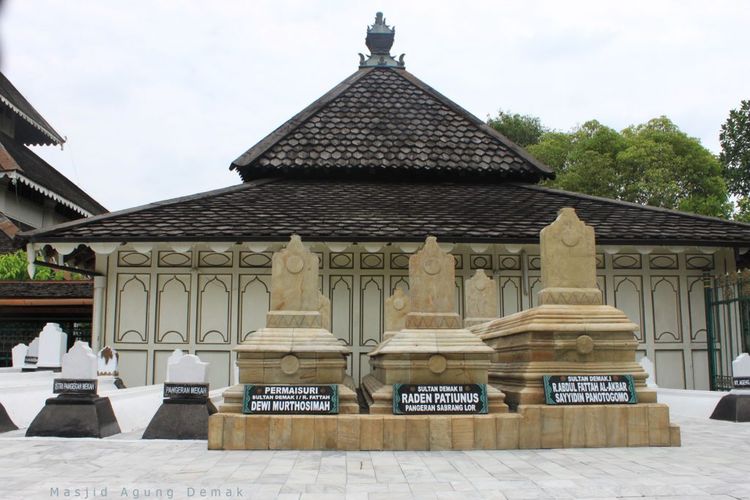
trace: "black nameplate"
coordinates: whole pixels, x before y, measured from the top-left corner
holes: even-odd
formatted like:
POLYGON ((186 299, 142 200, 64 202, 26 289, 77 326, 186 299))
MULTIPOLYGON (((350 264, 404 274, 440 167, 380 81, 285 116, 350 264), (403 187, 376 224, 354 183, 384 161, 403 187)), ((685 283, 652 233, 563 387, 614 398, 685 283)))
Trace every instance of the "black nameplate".
POLYGON ((546 404, 553 405, 617 404, 637 404, 637 398, 634 387, 633 377, 629 375, 544 375, 544 387, 546 404))
POLYGON ((183 398, 190 398, 207 399, 209 392, 209 384, 205 383, 164 383, 163 392, 163 397, 172 399, 183 398))
POLYGON ((483 414, 488 413, 487 393, 486 384, 393 384, 393 413, 401 415, 432 414, 483 414))
POLYGON ((95 379, 54 379, 53 384, 53 394, 97 394, 98 381, 95 379))
POLYGON ((246 414, 339 414, 339 397, 337 384, 329 385, 245 385, 242 410, 246 414))
POLYGON ((38 361, 38 357, 32 356, 27 356, 29 355, 25 356, 24 363, 30 365, 36 365, 38 361))
POLYGON ((750 389, 750 377, 734 377, 733 380, 733 384, 734 388, 741 389, 750 389))

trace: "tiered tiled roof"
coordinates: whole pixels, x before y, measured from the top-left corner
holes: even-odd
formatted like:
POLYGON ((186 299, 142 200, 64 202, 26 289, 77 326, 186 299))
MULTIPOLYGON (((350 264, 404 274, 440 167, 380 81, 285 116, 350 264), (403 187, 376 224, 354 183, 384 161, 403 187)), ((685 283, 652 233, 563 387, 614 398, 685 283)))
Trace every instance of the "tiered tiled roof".
POLYGON ((383 181, 306 179, 278 179, 248 182, 238 186, 94 217, 24 234, 31 241, 51 242, 56 241, 252 241, 265 240, 286 241, 293 232, 308 240, 341 241, 423 241, 426 235, 434 235, 447 242, 535 243, 542 228, 553 221, 561 207, 574 207, 580 218, 595 228, 598 243, 673 245, 750 246, 750 225, 730 222, 719 219, 565 192, 522 183, 436 182, 387 182, 383 181))
POLYGON ((362 68, 238 158, 230 168, 238 170, 244 180, 277 175, 314 176, 374 176, 382 178, 450 178, 536 181, 553 176, 551 169, 532 158, 520 148, 480 120, 403 69, 402 68, 362 68))

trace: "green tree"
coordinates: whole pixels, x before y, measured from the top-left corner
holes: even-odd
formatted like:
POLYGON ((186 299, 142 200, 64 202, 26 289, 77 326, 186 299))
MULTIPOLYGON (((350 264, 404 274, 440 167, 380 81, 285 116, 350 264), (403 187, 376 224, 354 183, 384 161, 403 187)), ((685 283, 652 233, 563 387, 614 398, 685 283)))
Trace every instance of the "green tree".
MULTIPOLYGON (((26 252, 19 250, 13 253, 0 254, 0 280, 8 280, 21 281, 30 279, 27 272, 27 261, 26 252)), ((56 271, 45 267, 37 266, 34 278, 34 280, 61 280, 66 279, 65 273, 61 271, 56 271)))
POLYGON ((721 126, 720 139, 721 149, 720 158, 730 194, 736 196, 736 208, 733 219, 745 222, 750 222, 750 100, 742 100, 739 108, 731 110, 726 122, 721 126))
POLYGON ((526 147, 532 144, 537 144, 542 136, 547 130, 542 124, 539 118, 528 115, 523 115, 500 110, 495 118, 488 118, 488 125, 502 134, 520 146, 526 147))
POLYGON ((745 197, 750 195, 750 100, 743 100, 739 109, 731 110, 728 119, 721 127, 720 138, 721 149, 720 157, 730 193, 739 196, 745 197))
POLYGON ((715 216, 728 217, 731 209, 720 163, 717 158, 694 138, 688 136, 665 116, 618 132, 595 121, 589 121, 567 133, 553 132, 545 134, 538 144, 529 146, 529 152, 555 169, 558 177, 547 184, 566 190, 627 201, 715 216))

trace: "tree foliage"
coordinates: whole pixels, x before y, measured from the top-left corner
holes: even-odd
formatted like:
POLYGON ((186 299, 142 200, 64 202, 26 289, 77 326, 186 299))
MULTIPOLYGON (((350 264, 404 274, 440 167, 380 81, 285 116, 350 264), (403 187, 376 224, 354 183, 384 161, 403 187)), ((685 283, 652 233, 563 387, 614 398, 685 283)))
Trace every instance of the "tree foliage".
POLYGON ((750 196, 750 100, 743 100, 739 108, 730 111, 729 117, 721 127, 720 138, 721 149, 720 157, 730 193, 739 196, 745 197, 750 196))
POLYGON ((495 118, 488 118, 488 125, 508 138, 515 143, 523 147, 538 143, 542 136, 547 130, 542 124, 539 118, 528 115, 523 115, 500 110, 495 118))
MULTIPOLYGON (((30 279, 27 272, 27 261, 26 252, 19 250, 13 253, 0 254, 0 280, 7 280, 22 281, 30 279)), ((57 271, 44 267, 37 267, 34 280, 60 280, 69 279, 65 272, 57 271)))
POLYGON ((544 134, 539 142, 528 147, 531 154, 555 169, 557 178, 548 185, 566 190, 627 201, 715 216, 729 217, 731 207, 719 160, 696 139, 688 136, 666 117, 659 117, 644 124, 628 127, 620 133, 594 120, 585 123, 569 132, 549 132, 544 134))

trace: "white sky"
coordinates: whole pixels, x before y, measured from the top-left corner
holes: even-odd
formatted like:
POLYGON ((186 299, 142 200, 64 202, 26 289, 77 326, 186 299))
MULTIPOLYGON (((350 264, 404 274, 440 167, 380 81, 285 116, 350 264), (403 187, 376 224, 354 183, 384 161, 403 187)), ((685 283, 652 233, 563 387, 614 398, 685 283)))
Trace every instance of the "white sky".
POLYGON ((750 96, 750 1, 548 1, 530 2, 480 1, 258 1, 198 1, 6 0, 0 20, 3 72, 68 141, 64 149, 34 148, 38 153, 112 211, 118 209, 239 183, 238 175, 227 170, 233 159, 358 68, 358 52, 365 52, 365 28, 382 9, 389 24, 397 26, 394 54, 406 53, 406 69, 481 118, 502 109, 539 116, 546 125, 563 131, 592 118, 618 129, 665 114, 717 154, 719 129, 731 109, 750 96))

